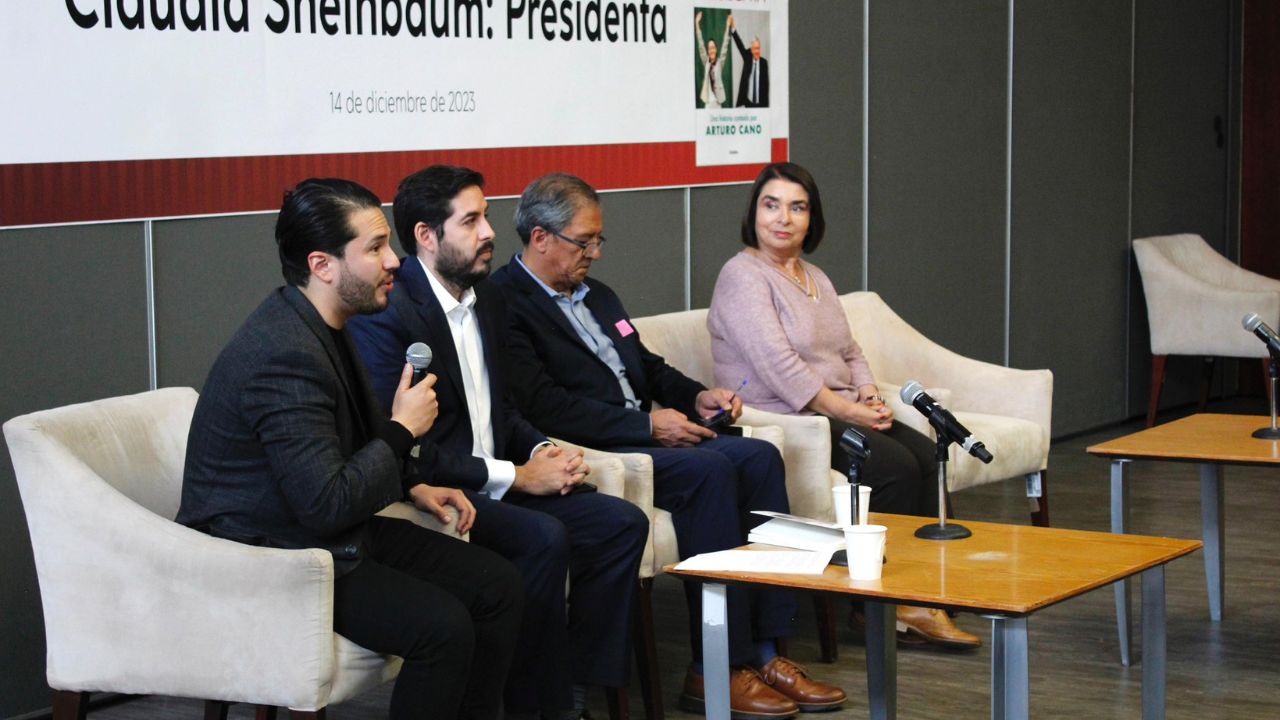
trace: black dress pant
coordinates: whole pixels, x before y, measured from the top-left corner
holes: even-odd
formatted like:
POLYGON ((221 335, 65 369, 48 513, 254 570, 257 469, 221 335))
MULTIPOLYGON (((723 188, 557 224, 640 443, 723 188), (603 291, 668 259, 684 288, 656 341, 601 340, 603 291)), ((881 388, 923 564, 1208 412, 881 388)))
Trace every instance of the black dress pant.
MULTIPOLYGON (((610 448, 617 451, 645 453, 653 458, 654 478, 654 505, 672 513, 680 558, 737 547, 746 543, 748 531, 768 518, 751 514, 751 510, 789 511, 782 457, 773 445, 762 440, 722 435, 688 448, 647 447, 610 448)), ((727 595, 730 663, 755 664, 757 654, 753 641, 794 635, 797 605, 794 593, 760 587, 749 589, 730 584, 727 595)), ((701 628, 701 582, 684 583, 689 615, 689 631, 694 661, 702 661, 701 628)))
POLYGON ((854 425, 830 418, 832 441, 831 468, 847 475, 850 462, 848 456, 840 449, 839 440, 844 431, 850 427, 855 427, 866 436, 870 455, 863 465, 860 479, 861 483, 872 486, 870 509, 880 512, 931 517, 938 517, 936 442, 913 429, 895 421, 888 431, 877 431, 866 426, 854 425))
POLYGON ((369 650, 400 656, 405 660, 393 690, 389 717, 395 720, 413 718, 481 720, 499 720, 502 713, 502 690, 512 658, 522 613, 523 597, 520 575, 510 563, 488 550, 423 528, 405 520, 374 517, 367 524, 363 558, 355 568, 337 578, 335 585, 334 631, 369 650))
POLYGON ((525 589, 525 610, 514 662, 506 687, 506 708, 511 712, 558 717, 573 707, 572 684, 625 687, 629 679, 630 625, 640 563, 649 531, 649 521, 639 508, 623 499, 596 492, 541 496, 509 491, 500 502, 469 491, 468 495, 477 509, 477 520, 471 531, 471 542, 490 549, 511 561, 521 573, 525 589))

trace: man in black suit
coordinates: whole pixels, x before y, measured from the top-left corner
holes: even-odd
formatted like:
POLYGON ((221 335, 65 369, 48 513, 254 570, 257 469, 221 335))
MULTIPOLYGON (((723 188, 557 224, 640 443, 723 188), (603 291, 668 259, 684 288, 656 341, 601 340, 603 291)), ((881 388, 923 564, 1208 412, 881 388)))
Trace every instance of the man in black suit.
POLYGON ((758 36, 753 37, 748 50, 737 31, 734 17, 731 13, 728 18, 728 27, 742 60, 742 67, 736 105, 740 107, 769 107, 769 75, 767 59, 761 56, 761 42, 758 36))
POLYGON ((520 569, 525 583, 525 618, 506 692, 507 717, 540 715, 550 720, 582 714, 587 686, 625 687, 628 680, 628 631, 639 566, 650 527, 644 513, 626 500, 592 492, 580 451, 564 451, 524 420, 510 403, 502 368, 505 322, 500 292, 485 283, 492 257, 494 233, 487 220, 482 175, 466 168, 436 165, 403 179, 394 202, 395 227, 405 254, 386 312, 354 318, 349 326, 357 348, 369 369, 377 397, 387 407, 393 400, 408 344, 421 341, 430 345, 441 414, 422 440, 418 461, 438 484, 461 488, 478 510, 470 540, 508 558, 520 569), (572 601, 566 604, 566 576, 572 601))
POLYGON ((189 437, 178 521, 213 535, 258 546, 329 549, 334 559, 334 631, 366 648, 405 659, 391 698, 390 718, 500 718, 500 691, 512 657, 523 599, 516 569, 490 551, 404 521, 374 516, 389 504, 408 497, 420 509, 468 531, 475 509, 460 491, 426 484, 433 467, 405 477, 401 467, 415 439, 430 428, 438 413, 433 377, 411 386, 411 366, 402 367, 388 417, 378 408, 344 326, 352 316, 384 309, 398 262, 388 244, 390 233, 377 196, 353 182, 333 179, 304 181, 287 194, 275 228, 285 286, 273 292, 245 322, 214 362, 196 407, 189 437))
MULTIPOLYGON (((752 509, 788 510, 781 456, 770 443, 718 433, 689 418, 738 417, 742 402, 728 389, 702 387, 644 347, 617 295, 608 286, 587 277, 591 264, 602 256, 604 223, 598 195, 588 184, 573 175, 553 174, 534 181, 524 191, 514 217, 524 250, 492 276, 505 292, 509 322, 507 372, 510 386, 524 415, 538 427, 561 438, 609 450, 645 453, 654 459, 654 505, 672 512, 681 557, 744 545, 748 529, 765 518, 748 515, 752 509)), ((842 690, 810 679, 802 668, 777 654, 776 638, 792 634, 796 602, 790 593, 766 590, 750 593, 734 588, 729 593, 731 682, 731 707, 736 717, 783 717, 801 710, 830 710, 846 699, 842 690)), ((694 660, 687 677, 680 705, 693 712, 703 707, 700 630, 700 586, 686 585, 694 660)))

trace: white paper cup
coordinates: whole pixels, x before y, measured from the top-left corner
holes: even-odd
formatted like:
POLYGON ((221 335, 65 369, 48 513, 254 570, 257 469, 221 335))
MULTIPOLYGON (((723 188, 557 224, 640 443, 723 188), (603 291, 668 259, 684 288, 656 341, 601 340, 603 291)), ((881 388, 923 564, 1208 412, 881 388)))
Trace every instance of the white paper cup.
MULTIPOLYGON (((842 526, 850 526, 850 485, 842 484, 833 487, 832 491, 837 523, 842 526)), ((871 492, 872 488, 868 485, 859 485, 859 524, 867 525, 871 492)))
POLYGON ((848 561, 848 570, 850 578, 858 580, 872 580, 881 578, 887 528, 882 525, 858 525, 843 527, 848 561))

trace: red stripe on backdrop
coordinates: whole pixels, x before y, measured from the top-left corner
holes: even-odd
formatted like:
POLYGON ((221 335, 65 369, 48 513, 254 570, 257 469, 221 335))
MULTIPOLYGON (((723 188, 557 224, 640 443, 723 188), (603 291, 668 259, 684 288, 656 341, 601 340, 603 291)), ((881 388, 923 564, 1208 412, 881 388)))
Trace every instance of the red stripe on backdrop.
MULTIPOLYGON (((262 211, 278 209, 283 192, 308 176, 338 176, 360 181, 389 203, 401 177, 435 162, 471 166, 486 175, 489 196, 518 195, 530 180, 549 171, 562 171, 580 175, 600 190, 709 184, 752 180, 763 164, 696 167, 694 142, 397 152, 0 165, 0 226, 9 226, 262 211)), ((772 140, 772 159, 779 162, 788 158, 788 139, 772 140)))

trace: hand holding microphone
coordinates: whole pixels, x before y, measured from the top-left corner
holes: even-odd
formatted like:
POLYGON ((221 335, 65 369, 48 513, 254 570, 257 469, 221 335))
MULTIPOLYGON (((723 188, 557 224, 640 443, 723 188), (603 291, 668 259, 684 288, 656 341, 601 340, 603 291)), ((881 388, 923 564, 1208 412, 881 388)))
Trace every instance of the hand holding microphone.
POLYGON ((438 407, 436 394, 433 388, 437 377, 426 372, 431 362, 432 354, 430 347, 424 343, 419 342, 411 345, 406 353, 406 364, 403 370, 400 382, 392 402, 391 419, 403 425, 415 438, 420 437, 429 430, 438 414, 438 407))
POLYGON ((974 438, 967 428, 960 424, 953 415, 926 393, 918 381, 910 380, 900 391, 901 400, 912 405, 925 416, 938 434, 959 445, 970 454, 985 464, 989 464, 994 459, 982 443, 974 438))

